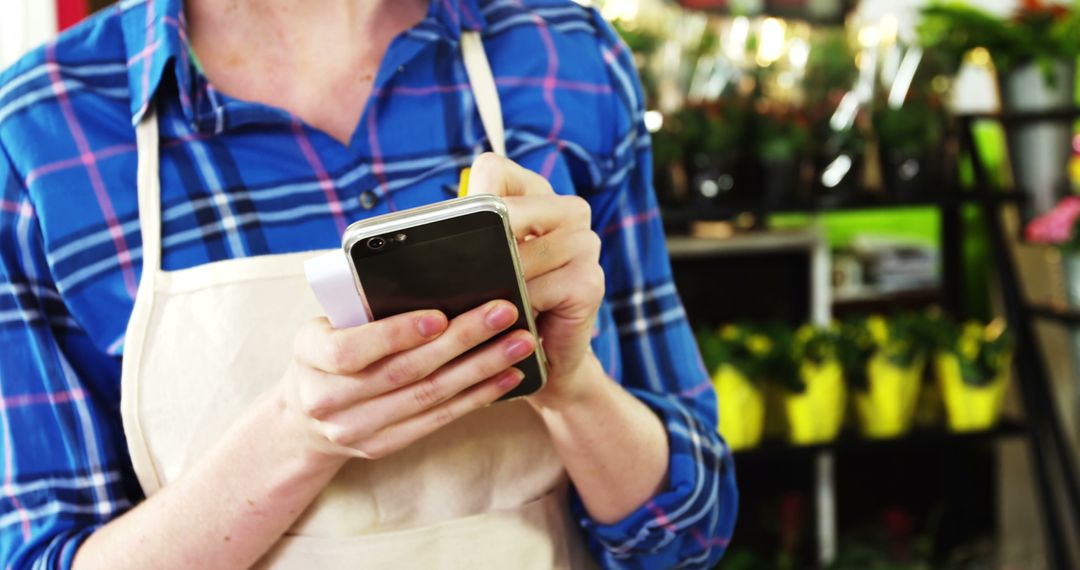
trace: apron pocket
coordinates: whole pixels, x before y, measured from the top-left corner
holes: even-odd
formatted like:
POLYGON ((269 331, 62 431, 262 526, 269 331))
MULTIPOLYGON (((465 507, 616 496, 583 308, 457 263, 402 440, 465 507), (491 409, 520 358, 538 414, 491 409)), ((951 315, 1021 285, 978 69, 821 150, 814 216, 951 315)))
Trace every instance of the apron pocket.
POLYGON ((340 538, 287 535, 257 564, 257 568, 287 569, 334 568, 365 570, 385 568, 464 569, 570 569, 571 549, 584 549, 582 537, 568 517, 565 492, 553 492, 517 508, 494 511, 417 528, 340 538))

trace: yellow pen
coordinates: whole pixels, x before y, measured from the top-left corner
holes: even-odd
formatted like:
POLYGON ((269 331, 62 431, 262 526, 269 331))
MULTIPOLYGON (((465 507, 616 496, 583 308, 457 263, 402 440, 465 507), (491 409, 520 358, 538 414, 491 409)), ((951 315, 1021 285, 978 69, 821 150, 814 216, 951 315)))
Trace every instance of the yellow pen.
POLYGON ((467 196, 468 190, 468 185, 470 172, 470 168, 466 167, 461 171, 459 181, 458 198, 461 198, 467 196))

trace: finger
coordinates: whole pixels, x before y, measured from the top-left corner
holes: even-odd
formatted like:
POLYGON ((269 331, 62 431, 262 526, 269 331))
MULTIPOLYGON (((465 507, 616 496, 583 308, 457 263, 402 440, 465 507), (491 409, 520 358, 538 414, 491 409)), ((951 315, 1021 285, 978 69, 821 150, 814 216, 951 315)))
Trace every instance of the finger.
POLYGON ((437 340, 409 351, 398 353, 376 364, 365 371, 365 382, 371 383, 373 394, 384 394, 413 383, 428 376, 446 364, 512 326, 518 319, 518 311, 514 304, 498 299, 456 317, 445 331, 437 340))
POLYGON ((547 180, 538 174, 529 170, 506 158, 492 153, 485 153, 476 158, 470 169, 468 195, 488 194, 502 197, 513 196, 540 195, 554 195, 554 191, 547 180))
POLYGON ((428 376, 442 366, 501 332, 516 322, 518 315, 516 307, 507 301, 496 301, 472 310, 454 319, 442 336, 441 344, 434 350, 418 353, 417 349, 400 352, 368 366, 363 371, 353 374, 335 374, 312 370, 300 385, 298 396, 302 409, 310 416, 317 419, 326 419, 341 411, 354 407, 359 403, 394 391, 428 376))
POLYGON ((491 345, 448 364, 427 377, 410 385, 344 410, 325 419, 339 426, 350 426, 356 439, 372 435, 380 429, 408 419, 446 402, 465 390, 508 369, 533 353, 537 343, 528 330, 518 330, 511 333, 491 345))
POLYGON ((358 448, 367 456, 374 458, 383 457, 402 449, 414 442, 435 432, 456 420, 478 410, 488 406, 513 389, 522 381, 524 375, 520 370, 510 369, 467 390, 448 401, 425 412, 384 429, 369 442, 366 442, 358 448))
POLYGON ((442 312, 433 310, 404 313, 348 329, 334 329, 326 318, 311 320, 303 326, 295 338, 294 353, 299 361, 313 368, 334 374, 349 374, 358 372, 390 355, 418 347, 439 337, 448 326, 447 318, 442 312))
POLYGON ((587 201, 577 196, 548 195, 550 196, 523 196, 504 198, 509 212, 509 220, 513 234, 520 241, 529 236, 541 236, 561 228, 580 229, 587 229, 591 227, 591 208, 587 201))
POLYGON ((522 243, 518 247, 520 260, 526 281, 530 280, 564 266, 573 260, 580 259, 596 262, 599 258, 600 240, 596 233, 587 229, 581 230, 560 229, 550 233, 522 243))
POLYGON ((584 318, 592 314, 603 299, 605 288, 605 277, 602 268, 593 261, 575 260, 565 266, 528 281, 527 288, 531 307, 541 313, 557 310, 565 312, 559 316, 569 318, 584 318))

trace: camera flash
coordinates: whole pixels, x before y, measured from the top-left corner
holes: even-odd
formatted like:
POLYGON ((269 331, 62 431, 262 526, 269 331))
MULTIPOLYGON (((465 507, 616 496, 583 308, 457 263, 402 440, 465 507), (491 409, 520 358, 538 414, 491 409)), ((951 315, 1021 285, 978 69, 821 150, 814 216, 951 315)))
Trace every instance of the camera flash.
POLYGON ((394 238, 396 242, 402 242, 406 241, 407 237, 407 235, 403 233, 398 233, 394 238))

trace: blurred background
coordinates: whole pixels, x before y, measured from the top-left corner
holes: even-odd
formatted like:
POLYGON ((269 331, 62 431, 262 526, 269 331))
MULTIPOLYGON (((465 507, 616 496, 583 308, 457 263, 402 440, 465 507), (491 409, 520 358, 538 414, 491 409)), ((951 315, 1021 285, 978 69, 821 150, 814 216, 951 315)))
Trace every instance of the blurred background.
MULTIPOLYGON (((953 569, 1080 569, 1080 486, 1076 463, 1080 426, 1080 242, 1073 228, 1080 213, 1080 159, 1076 65, 1080 52, 1080 7, 1070 2, 991 0, 947 3, 903 0, 592 0, 632 49, 643 82, 654 155, 653 173, 676 278, 720 399, 719 428, 735 452, 742 496, 739 526, 722 569, 953 569)), ((0 67, 108 3, 78 0, 6 0, 0 6, 0 67)))

